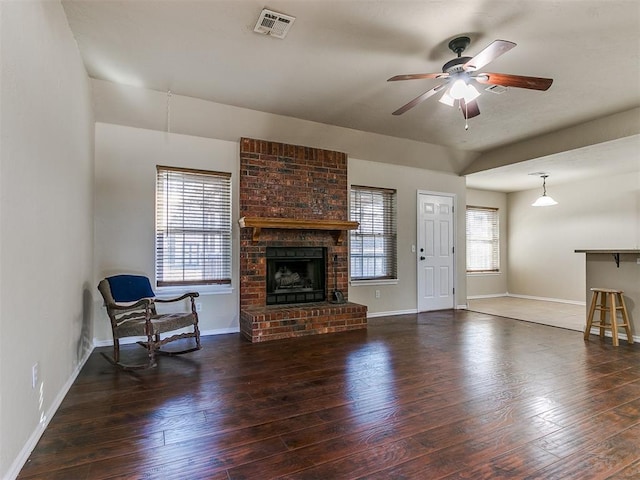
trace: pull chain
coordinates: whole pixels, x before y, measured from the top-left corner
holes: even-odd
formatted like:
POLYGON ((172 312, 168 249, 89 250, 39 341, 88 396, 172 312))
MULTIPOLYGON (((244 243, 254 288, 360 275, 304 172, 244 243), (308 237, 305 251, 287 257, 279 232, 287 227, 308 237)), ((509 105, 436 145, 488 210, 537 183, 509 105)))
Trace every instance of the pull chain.
POLYGON ((466 101, 465 104, 465 131, 468 131, 469 127, 468 122, 468 105, 466 101))

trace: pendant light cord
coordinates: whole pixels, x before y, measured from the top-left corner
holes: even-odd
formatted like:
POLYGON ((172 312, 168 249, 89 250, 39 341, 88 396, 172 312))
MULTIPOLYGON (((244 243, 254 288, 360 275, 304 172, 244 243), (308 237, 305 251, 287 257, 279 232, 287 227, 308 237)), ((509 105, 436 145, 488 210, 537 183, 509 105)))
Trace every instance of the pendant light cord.
POLYGON ((171 127, 170 106, 172 93, 171 90, 168 90, 167 95, 166 116, 167 114, 167 133, 171 133, 171 127))

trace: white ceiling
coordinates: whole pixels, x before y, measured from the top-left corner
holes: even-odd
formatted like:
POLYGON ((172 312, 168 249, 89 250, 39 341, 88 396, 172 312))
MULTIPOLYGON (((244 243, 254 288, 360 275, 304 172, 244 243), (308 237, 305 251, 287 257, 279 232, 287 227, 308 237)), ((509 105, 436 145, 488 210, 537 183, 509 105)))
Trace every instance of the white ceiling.
POLYGON ((607 177, 614 174, 636 173, 640 172, 640 135, 635 135, 616 140, 597 144, 535 159, 512 164, 472 174, 467 176, 467 187, 484 190, 500 191, 508 193, 536 188, 542 188, 541 174, 548 174, 547 187, 602 176, 607 177))
POLYGON ((62 1, 90 77, 178 94, 312 121, 479 152, 625 110, 640 105, 640 2, 636 0, 460 0, 386 1, 274 0, 265 5, 264 0, 166 1, 91 1, 62 1), (446 47, 449 40, 461 34, 469 35, 473 42, 465 54, 472 56, 496 39, 511 40, 519 45, 487 66, 484 71, 554 78, 554 83, 547 92, 511 88, 499 95, 485 91, 478 100, 482 114, 469 121, 470 129, 465 132, 463 115, 431 98, 399 117, 390 113, 439 82, 435 80, 386 82, 393 74, 439 72, 443 64, 456 56, 446 47), (262 36, 252 31, 263 7, 297 17, 285 40, 262 36))

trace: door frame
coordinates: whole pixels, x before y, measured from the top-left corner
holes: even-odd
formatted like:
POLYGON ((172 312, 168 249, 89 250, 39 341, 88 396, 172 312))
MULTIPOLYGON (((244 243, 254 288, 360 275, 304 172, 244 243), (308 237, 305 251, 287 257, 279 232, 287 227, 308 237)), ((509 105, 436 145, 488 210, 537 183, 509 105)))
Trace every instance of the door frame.
MULTIPOLYGON (((459 251, 457 241, 457 218, 458 213, 457 194, 449 192, 442 192, 430 190, 424 190, 418 189, 416 196, 416 230, 415 245, 418 246, 418 240, 420 216, 420 195, 428 195, 439 196, 452 198, 453 202, 452 222, 453 232, 453 242, 454 254, 452 255, 453 261, 453 279, 452 279, 454 291, 453 296, 453 310, 457 309, 457 297, 459 289, 457 287, 457 255, 459 251)), ((419 255, 419 248, 416 248, 414 261, 415 269, 416 293, 416 311, 420 314, 419 305, 420 287, 418 269, 419 255)))

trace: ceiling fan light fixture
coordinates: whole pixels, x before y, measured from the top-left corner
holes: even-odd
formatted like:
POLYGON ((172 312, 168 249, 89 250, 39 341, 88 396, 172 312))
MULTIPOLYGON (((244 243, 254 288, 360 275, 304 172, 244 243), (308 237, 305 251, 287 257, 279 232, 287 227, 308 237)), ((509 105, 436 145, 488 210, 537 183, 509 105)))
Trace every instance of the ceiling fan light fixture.
POLYGON ((464 95, 465 102, 469 103, 470 102, 474 100, 478 97, 480 96, 480 92, 472 85, 466 85, 466 91, 464 95))
POLYGON ((463 79, 456 79, 449 90, 449 95, 453 98, 457 100, 464 98, 467 91, 467 85, 463 79))
POLYGON ((550 175, 544 174, 540 175, 543 180, 543 194, 539 197, 531 205, 535 207, 553 206, 559 204, 554 199, 546 194, 546 178, 550 175))
POLYGON ((446 91, 445 91, 441 98, 438 101, 446 105, 453 107, 455 103, 455 99, 446 91))

